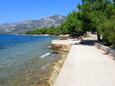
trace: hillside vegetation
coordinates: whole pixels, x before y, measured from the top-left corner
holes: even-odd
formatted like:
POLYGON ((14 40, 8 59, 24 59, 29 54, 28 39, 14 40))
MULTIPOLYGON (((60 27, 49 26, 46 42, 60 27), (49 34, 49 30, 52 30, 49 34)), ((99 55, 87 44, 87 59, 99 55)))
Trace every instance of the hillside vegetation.
POLYGON ((115 0, 82 0, 82 4, 77 5, 77 11, 75 10, 68 14, 68 15, 65 22, 61 24, 62 25, 56 28, 52 28, 52 27, 48 29, 44 28, 46 29, 41 29, 32 31, 28 31, 27 34, 57 34, 55 35, 62 34, 68 34, 82 36, 80 35, 86 34, 87 31, 97 32, 98 41, 102 42, 103 44, 108 45, 114 48, 115 48, 115 0))

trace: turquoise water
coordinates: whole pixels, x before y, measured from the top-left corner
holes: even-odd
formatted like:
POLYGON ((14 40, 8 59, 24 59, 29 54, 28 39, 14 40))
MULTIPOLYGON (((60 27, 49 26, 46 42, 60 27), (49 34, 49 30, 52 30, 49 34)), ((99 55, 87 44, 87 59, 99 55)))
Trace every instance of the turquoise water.
POLYGON ((31 36, 7 35, 0 35, 0 86, 30 86, 30 83, 37 83, 33 81, 37 81, 38 76, 37 76, 39 72, 43 70, 54 58, 54 55, 53 55, 51 50, 49 48, 48 50, 48 45, 49 45, 52 39, 54 39, 54 37, 46 36, 31 36))

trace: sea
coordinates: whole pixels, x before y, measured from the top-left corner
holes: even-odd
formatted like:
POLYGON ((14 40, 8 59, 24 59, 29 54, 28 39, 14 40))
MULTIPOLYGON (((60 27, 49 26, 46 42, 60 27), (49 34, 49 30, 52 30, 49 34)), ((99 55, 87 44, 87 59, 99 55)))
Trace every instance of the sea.
POLYGON ((47 68, 48 64, 50 64, 51 61, 55 59, 55 55, 53 54, 51 49, 48 48, 52 40, 56 38, 52 36, 38 36, 20 35, 0 35, 0 86, 32 86, 36 83, 37 86, 37 82, 39 79, 38 74, 43 71, 43 69, 47 68))

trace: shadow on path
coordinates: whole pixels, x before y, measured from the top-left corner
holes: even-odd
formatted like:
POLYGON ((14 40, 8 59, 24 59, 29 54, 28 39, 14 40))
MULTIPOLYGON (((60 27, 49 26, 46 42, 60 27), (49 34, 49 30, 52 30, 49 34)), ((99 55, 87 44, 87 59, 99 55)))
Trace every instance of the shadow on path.
POLYGON ((94 43, 98 41, 96 40, 82 40, 84 41, 80 42, 80 44, 85 45, 94 46, 96 44, 94 43))

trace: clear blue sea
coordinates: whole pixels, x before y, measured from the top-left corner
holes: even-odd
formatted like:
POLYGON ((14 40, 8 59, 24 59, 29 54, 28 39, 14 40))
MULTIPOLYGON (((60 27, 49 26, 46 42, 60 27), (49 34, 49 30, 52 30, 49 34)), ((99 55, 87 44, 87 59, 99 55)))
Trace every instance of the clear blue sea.
MULTIPOLYGON (((38 72, 46 67, 54 57, 51 50, 49 48, 48 50, 48 45, 50 45, 51 40, 55 38, 54 37, 48 36, 36 36, 12 35, 0 35, 0 86, 29 86, 32 79, 37 79, 37 76, 38 72)), ((35 80, 31 82, 34 83, 35 80)))

